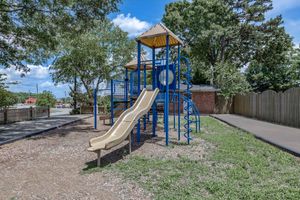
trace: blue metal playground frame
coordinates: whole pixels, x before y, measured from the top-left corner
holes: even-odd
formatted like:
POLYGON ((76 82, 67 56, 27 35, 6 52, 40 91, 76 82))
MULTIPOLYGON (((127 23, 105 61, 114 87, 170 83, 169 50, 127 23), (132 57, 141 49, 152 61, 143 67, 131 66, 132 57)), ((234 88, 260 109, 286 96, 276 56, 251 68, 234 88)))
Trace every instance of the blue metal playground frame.
MULTIPOLYGON (((191 70, 189 61, 186 57, 182 57, 180 53, 180 45, 177 46, 177 58, 174 63, 170 63, 170 55, 169 35, 166 36, 166 50, 165 59, 156 59, 156 48, 152 48, 152 60, 144 61, 141 60, 142 45, 140 41, 137 42, 137 69, 129 72, 127 67, 125 70, 125 80, 111 80, 111 121, 113 125, 115 106, 115 104, 120 100, 125 103, 124 110, 128 109, 128 103, 132 106, 135 97, 139 96, 141 91, 141 71, 143 71, 143 87, 147 88, 146 79, 147 74, 146 69, 146 62, 152 62, 152 90, 154 90, 161 87, 159 83, 159 74, 162 70, 162 66, 166 72, 166 84, 163 91, 161 91, 156 100, 152 106, 152 137, 156 137, 156 132, 158 117, 158 103, 164 103, 164 118, 165 144, 169 145, 169 112, 170 102, 173 102, 173 114, 174 128, 176 131, 176 113, 177 115, 177 125, 178 141, 181 141, 181 105, 183 102, 184 118, 184 136, 189 144, 192 139, 191 134, 191 124, 195 122, 196 132, 200 131, 200 113, 196 106, 191 99, 191 93, 190 89, 192 88, 191 79, 191 70), (121 99, 115 100, 115 88, 117 84, 124 84, 124 93, 121 99), (187 86, 182 95, 181 93, 181 60, 183 60, 185 64, 186 70, 183 76, 184 78, 183 83, 187 86), (169 69, 171 69, 173 73, 175 81, 170 89, 169 83, 169 69)), ((94 115, 95 117, 94 124, 95 130, 97 127, 97 91, 94 91, 94 115)), ((140 144, 141 138, 141 121, 139 118, 136 128, 136 142, 140 144)), ((146 125, 150 120, 150 112, 143 117, 143 129, 146 130, 146 125)))

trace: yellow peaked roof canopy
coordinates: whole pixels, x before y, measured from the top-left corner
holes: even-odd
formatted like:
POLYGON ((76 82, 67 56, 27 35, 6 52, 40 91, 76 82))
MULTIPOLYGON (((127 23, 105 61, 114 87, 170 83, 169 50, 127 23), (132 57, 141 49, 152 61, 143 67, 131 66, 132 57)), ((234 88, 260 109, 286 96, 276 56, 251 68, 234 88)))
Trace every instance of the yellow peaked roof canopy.
POLYGON ((169 45, 172 46, 178 45, 182 45, 183 43, 177 36, 164 25, 161 23, 159 23, 154 26, 147 31, 140 35, 137 39, 139 41, 146 46, 147 46, 151 48, 159 48, 166 47, 166 36, 169 35, 169 45))
MULTIPOLYGON (((149 61, 147 61, 146 56, 142 54, 141 57, 141 70, 145 69, 144 68, 145 63, 146 65, 146 70, 151 70, 152 68, 151 62, 149 61)), ((127 68, 132 70, 136 70, 137 68, 137 58, 132 59, 129 63, 128 62, 125 66, 125 68, 127 68)))

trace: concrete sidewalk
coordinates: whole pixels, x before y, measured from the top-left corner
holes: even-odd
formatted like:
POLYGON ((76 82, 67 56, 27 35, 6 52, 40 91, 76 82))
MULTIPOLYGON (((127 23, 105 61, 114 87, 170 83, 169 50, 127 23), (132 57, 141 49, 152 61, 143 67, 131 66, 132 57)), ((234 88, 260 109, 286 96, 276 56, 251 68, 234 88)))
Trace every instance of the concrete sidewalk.
POLYGON ((4 125, 0 125, 0 145, 1 145, 15 141, 21 139, 42 133, 48 131, 73 123, 86 118, 91 117, 91 115, 54 115, 56 116, 52 116, 49 118, 43 118, 35 120, 29 121, 18 122, 10 124, 4 125))
POLYGON ((233 126, 253 134, 256 137, 266 142, 281 148, 297 156, 300 156, 300 129, 279 125, 271 123, 244 117, 238 115, 226 114, 222 114, 218 115, 210 115, 213 117, 233 126))

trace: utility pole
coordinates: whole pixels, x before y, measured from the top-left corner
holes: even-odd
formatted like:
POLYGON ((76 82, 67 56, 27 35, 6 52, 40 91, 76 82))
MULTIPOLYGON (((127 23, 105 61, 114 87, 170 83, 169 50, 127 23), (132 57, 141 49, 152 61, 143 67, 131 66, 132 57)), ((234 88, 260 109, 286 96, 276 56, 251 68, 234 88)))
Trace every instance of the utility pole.
POLYGON ((39 93, 38 82, 36 85, 36 91, 38 95, 39 93))

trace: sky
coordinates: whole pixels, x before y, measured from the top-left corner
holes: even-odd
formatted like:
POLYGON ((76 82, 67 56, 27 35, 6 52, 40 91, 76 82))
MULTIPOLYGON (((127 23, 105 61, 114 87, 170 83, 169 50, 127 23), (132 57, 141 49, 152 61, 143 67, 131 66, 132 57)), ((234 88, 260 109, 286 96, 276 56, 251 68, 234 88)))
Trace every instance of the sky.
MULTIPOLYGON (((164 12, 165 5, 176 0, 123 0, 123 2, 119 7, 119 12, 108 15, 113 22, 113 23, 129 34, 129 37, 133 38, 147 30, 153 25, 160 22, 164 12)), ((8 82, 13 81, 18 81, 19 84, 9 86, 9 90, 16 92, 20 92, 20 91, 36 93, 38 88, 39 92, 45 90, 52 91, 58 99, 69 95, 69 86, 61 84, 55 86, 52 81, 49 71, 49 66, 35 65, 27 65, 32 70, 23 78, 19 77, 21 73, 12 69, 0 69, 0 73, 6 73, 8 76, 8 82)), ((273 0, 273 5, 274 9, 267 14, 267 18, 275 17, 280 14, 283 16, 284 22, 284 26, 286 30, 293 38, 294 43, 298 46, 300 43, 300 0, 273 0)))

